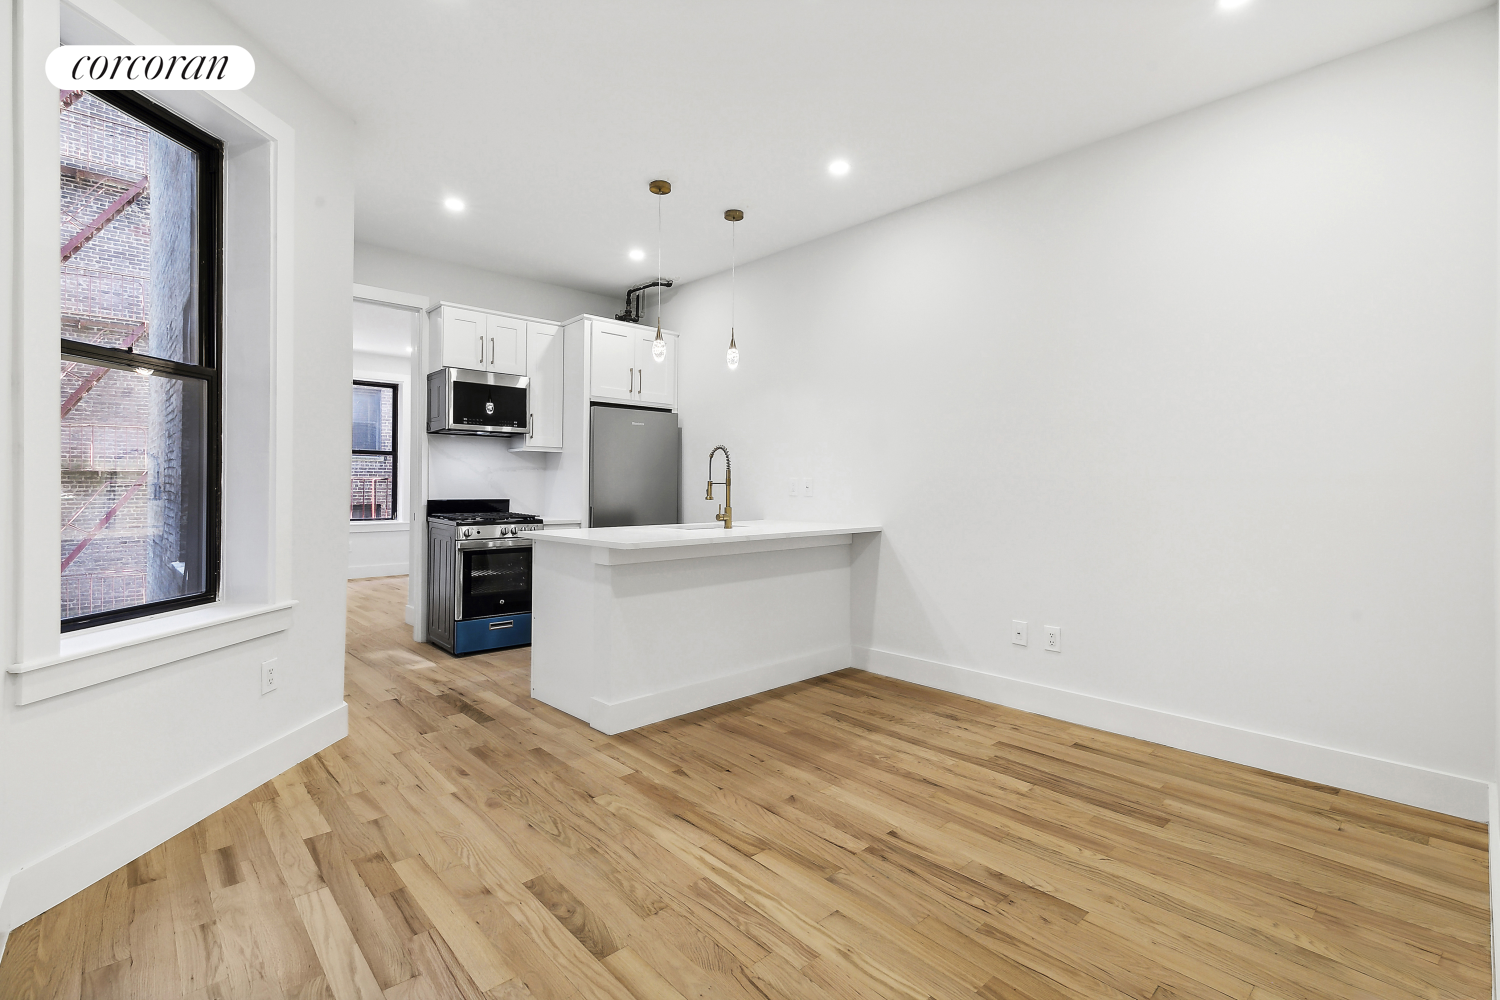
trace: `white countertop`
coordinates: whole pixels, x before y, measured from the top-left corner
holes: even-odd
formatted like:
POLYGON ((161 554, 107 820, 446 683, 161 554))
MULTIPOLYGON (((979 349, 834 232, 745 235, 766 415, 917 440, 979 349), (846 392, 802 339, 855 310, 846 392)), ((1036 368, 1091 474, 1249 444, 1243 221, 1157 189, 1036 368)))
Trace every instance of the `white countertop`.
POLYGON ((826 522, 760 520, 739 522, 726 531, 719 522, 689 526, 662 525, 549 530, 531 535, 537 544, 558 543, 619 550, 632 550, 721 545, 731 543, 775 540, 873 532, 882 530, 878 525, 826 522))

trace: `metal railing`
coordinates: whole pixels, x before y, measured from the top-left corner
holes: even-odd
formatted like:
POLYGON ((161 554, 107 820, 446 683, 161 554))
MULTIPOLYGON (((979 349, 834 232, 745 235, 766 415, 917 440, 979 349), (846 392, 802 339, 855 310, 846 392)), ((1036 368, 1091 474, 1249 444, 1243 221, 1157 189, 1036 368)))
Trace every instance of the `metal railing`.
POLYGON ((392 483, 388 477, 351 477, 350 504, 350 520, 380 520, 391 519, 394 515, 394 507, 392 483))
POLYGON ((79 318, 138 323, 148 319, 147 284, 150 276, 88 267, 65 262, 60 268, 61 311, 64 315, 79 318))
POLYGON ((68 618, 143 603, 146 599, 146 574, 142 572, 90 572, 86 573, 64 573, 61 578, 61 618, 68 618))
POLYGON ((142 425, 93 424, 64 421, 61 426, 61 446, 62 466, 63 470, 140 471, 146 469, 147 427, 142 425))

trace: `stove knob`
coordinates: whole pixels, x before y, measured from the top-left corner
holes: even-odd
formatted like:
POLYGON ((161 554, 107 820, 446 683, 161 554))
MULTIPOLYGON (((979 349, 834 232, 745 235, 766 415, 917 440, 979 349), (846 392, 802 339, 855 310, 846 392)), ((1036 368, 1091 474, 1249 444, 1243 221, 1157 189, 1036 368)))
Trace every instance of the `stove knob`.
POLYGON ((463 534, 465 538, 470 537, 472 533, 472 529, 468 528, 463 528, 463 534))
POLYGON ((516 529, 513 525, 506 528, 506 534, 514 536, 516 533, 516 529))

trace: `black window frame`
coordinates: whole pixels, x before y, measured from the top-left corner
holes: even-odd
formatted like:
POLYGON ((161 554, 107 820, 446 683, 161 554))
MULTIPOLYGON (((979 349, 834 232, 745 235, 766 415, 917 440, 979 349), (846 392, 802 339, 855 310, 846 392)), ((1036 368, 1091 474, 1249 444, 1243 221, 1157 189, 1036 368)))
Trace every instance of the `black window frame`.
POLYGON ((222 535, 222 458, 223 428, 221 370, 222 357, 223 205, 222 189, 224 142, 137 93, 129 91, 85 91, 89 96, 111 105, 197 154, 198 182, 198 296, 199 364, 188 364, 109 347, 61 338, 61 359, 127 371, 145 368, 155 373, 203 382, 206 396, 206 441, 204 555, 204 589, 201 593, 59 620, 64 633, 218 602, 220 598, 222 535))
POLYGON ((351 435, 351 456, 391 457, 391 513, 389 517, 381 517, 356 519, 351 516, 350 523, 355 524, 393 522, 399 520, 400 505, 399 498, 399 445, 400 423, 400 383, 363 379, 352 379, 352 385, 392 390, 392 413, 391 446, 390 451, 354 449, 351 435))

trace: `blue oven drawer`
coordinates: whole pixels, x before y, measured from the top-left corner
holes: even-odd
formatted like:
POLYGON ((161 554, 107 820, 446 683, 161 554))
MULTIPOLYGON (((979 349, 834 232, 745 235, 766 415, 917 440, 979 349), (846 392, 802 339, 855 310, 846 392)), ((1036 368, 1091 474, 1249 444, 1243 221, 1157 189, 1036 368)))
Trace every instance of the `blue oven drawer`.
POLYGON ((455 622, 454 650, 457 655, 531 644, 531 614, 525 613, 461 621, 455 622))

